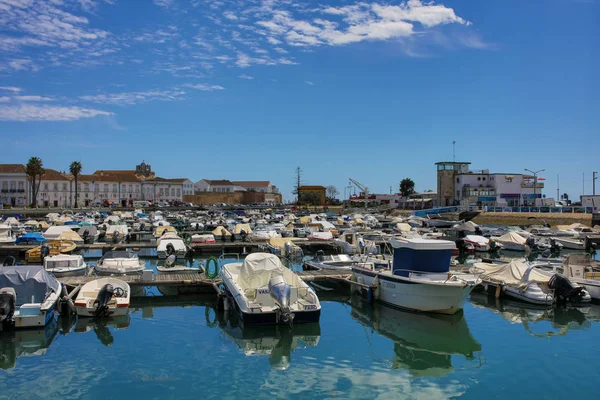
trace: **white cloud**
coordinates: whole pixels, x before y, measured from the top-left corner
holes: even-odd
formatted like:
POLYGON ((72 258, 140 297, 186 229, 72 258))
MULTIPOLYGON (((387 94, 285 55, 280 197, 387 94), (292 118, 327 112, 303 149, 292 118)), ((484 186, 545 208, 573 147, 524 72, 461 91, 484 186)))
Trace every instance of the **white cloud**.
POLYGON ((9 86, 0 86, 0 90, 9 91, 11 92, 18 93, 22 91, 22 89, 17 87, 9 86))
POLYGON ((14 98, 17 100, 22 101, 37 102, 41 102, 54 101, 54 99, 50 97, 46 97, 34 95, 30 95, 26 96, 15 96, 14 98))
POLYGON ((227 11, 223 13, 223 15, 224 17, 229 20, 236 21, 239 19, 234 13, 230 11, 227 11))
POLYGON ((152 91, 134 92, 126 92, 109 94, 89 95, 79 97, 79 99, 86 101, 98 103, 111 104, 122 106, 143 103, 160 100, 161 101, 165 101, 182 100, 185 93, 185 91, 179 90, 150 90, 152 91))
POLYGON ((153 0, 153 3, 158 6, 160 7, 167 8, 171 7, 173 4, 174 3, 173 0, 153 0))
POLYGON ((4 96, 0 96, 0 102, 9 102, 11 100, 10 97, 4 96))
POLYGON ((114 113, 94 109, 84 108, 76 106, 54 106, 30 104, 15 106, 0 106, 0 121, 7 121, 71 121, 86 118, 90 118, 98 116, 110 116, 114 113))
POLYGON ((225 88, 221 86, 217 85, 196 84, 185 84, 182 86, 194 89, 203 91, 207 91, 224 90, 225 88))
POLYGON ((304 83, 310 86, 314 86, 314 83, 311 81, 306 80, 305 82, 304 80, 304 83))
POLYGON ((143 34, 135 36, 132 40, 139 42, 146 42, 155 44, 156 43, 164 43, 173 39, 178 36, 177 29, 176 27, 170 27, 166 29, 159 29, 155 31, 151 32, 147 32, 143 34))
POLYGON ((32 62, 32 60, 28 59, 12 59, 14 60, 9 60, 7 64, 10 69, 17 71, 31 71, 35 72, 35 71, 39 70, 39 67, 32 62))
POLYGON ((243 74, 238 76, 239 78, 249 80, 253 80, 254 78, 253 76, 245 75, 247 74, 243 74))

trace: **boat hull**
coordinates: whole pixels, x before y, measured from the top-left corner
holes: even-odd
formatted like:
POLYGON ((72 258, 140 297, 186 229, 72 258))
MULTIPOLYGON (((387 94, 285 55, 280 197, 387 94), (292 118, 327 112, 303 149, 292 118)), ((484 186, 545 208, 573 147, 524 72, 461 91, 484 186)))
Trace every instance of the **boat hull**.
POLYGON ((16 329, 27 328, 39 327, 44 326, 54 317, 54 311, 58 297, 57 297, 50 307, 45 309, 41 309, 39 314, 37 315, 17 316, 16 314, 14 317, 14 326, 16 329))
MULTIPOLYGON (((234 308, 238 317, 244 326, 269 325, 282 324, 283 322, 278 319, 278 314, 275 312, 263 312, 251 313, 243 312, 228 290, 227 302, 228 300, 230 305, 234 308)), ((294 311, 294 315, 293 324, 304 323, 312 323, 319 322, 320 318, 321 310, 320 308, 316 310, 306 311, 294 311)))
POLYGON ((360 268, 353 268, 352 270, 358 282, 379 289, 377 300, 392 306, 413 311, 447 314, 454 314, 462 310, 467 297, 475 286, 475 284, 453 285, 436 285, 388 274, 371 272, 360 268))
MULTIPOLYGON (((83 306, 76 306, 75 307, 77 315, 80 317, 94 317, 95 308, 90 308, 83 306)), ((108 317, 114 317, 127 315, 129 308, 127 307, 113 307, 108 310, 108 317)))

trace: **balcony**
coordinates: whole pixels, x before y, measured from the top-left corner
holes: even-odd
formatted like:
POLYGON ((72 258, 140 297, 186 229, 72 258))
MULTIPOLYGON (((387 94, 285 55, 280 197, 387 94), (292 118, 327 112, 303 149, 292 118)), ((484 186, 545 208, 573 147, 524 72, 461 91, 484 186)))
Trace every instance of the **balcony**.
POLYGON ((532 183, 524 182, 522 183, 521 184, 521 188, 525 188, 532 189, 535 187, 537 189, 543 189, 544 187, 544 183, 532 183))

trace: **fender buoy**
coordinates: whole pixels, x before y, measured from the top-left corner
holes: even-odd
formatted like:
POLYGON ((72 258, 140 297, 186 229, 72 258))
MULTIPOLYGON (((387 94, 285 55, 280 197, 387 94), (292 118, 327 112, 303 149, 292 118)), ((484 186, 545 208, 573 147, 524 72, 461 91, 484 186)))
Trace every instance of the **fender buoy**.
POLYGON ((205 268, 205 274, 208 279, 214 279, 218 276, 219 268, 218 261, 215 257, 211 257, 206 261, 205 268), (211 270, 210 266, 212 262, 214 265, 214 270, 211 271, 211 270))

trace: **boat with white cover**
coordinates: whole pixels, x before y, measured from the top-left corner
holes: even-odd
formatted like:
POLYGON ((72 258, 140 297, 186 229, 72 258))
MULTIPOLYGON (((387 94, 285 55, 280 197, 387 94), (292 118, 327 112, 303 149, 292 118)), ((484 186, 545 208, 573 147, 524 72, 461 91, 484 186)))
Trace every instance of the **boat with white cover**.
POLYGON ((45 269, 56 277, 77 276, 87 275, 88 267, 86 263, 85 263, 82 255, 77 255, 57 254, 59 255, 50 256, 43 258, 43 264, 45 269))
POLYGON ((492 239, 497 243, 501 244, 505 250, 520 251, 525 251, 526 239, 521 235, 513 231, 510 231, 499 237, 493 237, 492 239))
POLYGON ((591 258, 589 254, 569 254, 561 264, 554 261, 537 261, 531 264, 537 267, 550 271, 563 274, 571 281, 585 288, 593 300, 600 300, 600 262, 591 258))
POLYGON ((533 304, 552 304, 560 298, 573 303, 583 303, 591 301, 591 297, 586 290, 561 275, 541 270, 534 264, 529 264, 522 260, 513 260, 508 263, 475 263, 471 269, 480 272, 484 287, 488 293, 495 293, 497 298, 503 294, 510 297, 533 304))
POLYGON ((14 244, 16 240, 16 238, 14 234, 13 235, 12 227, 9 225, 4 224, 0 224, 0 244, 14 244))
POLYGON ((138 254, 128 251, 109 251, 99 260, 95 268, 96 272, 100 275, 123 274, 141 274, 145 268, 145 262, 139 259, 138 254))
POLYGON ((237 312, 244 325, 271 324, 283 323, 287 324, 319 321, 321 310, 320 302, 314 290, 310 287, 292 271, 285 267, 276 255, 265 253, 252 253, 242 262, 225 264, 221 269, 220 274, 226 289, 228 299, 237 312))
POLYGON ((184 258, 187 252, 187 248, 184 242, 184 240, 175 233, 171 232, 167 232, 160 237, 157 241, 157 252, 158 258, 166 258, 170 255, 174 255, 178 258, 184 258))
POLYGON ((357 282, 356 288, 363 292, 365 288, 376 300, 392 306, 416 311, 449 314, 455 314, 463 308, 466 299, 473 288, 481 282, 477 274, 450 272, 450 264, 453 250, 455 246, 454 242, 441 240, 416 239, 407 239, 398 237, 391 240, 391 244, 394 249, 394 257, 391 269, 377 270, 369 263, 361 264, 352 267, 352 280, 357 282))
POLYGON ((577 250, 584 250, 586 249, 586 245, 585 240, 580 239, 575 237, 554 237, 550 238, 552 239, 558 243, 561 244, 564 249, 577 250))
POLYGON ((87 283, 83 286, 78 294, 74 303, 77 315, 80 317, 109 317, 127 315, 130 304, 130 287, 126 282, 112 277, 97 279, 87 283))
POLYGON ((54 310, 61 293, 62 288, 58 280, 41 266, 33 266, 13 266, 0 268, 0 327, 7 327, 24 328, 45 326, 54 316, 54 310))

